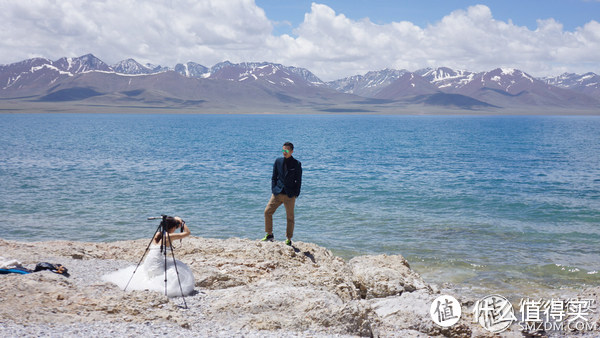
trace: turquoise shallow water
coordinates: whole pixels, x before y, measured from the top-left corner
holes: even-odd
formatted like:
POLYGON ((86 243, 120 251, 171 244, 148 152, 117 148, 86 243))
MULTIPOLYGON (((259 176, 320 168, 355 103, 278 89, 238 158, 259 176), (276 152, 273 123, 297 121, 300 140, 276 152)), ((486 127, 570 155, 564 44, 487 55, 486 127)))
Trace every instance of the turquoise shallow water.
MULTIPOLYGON (((296 207, 296 240, 314 242, 348 258, 359 254, 403 254, 428 280, 493 289, 578 288, 600 282, 600 117, 510 116, 364 116, 342 115, 239 115, 1 114, 0 119, 0 205, 2 238, 29 241, 61 239, 91 241, 108 241, 149 237, 158 225, 145 219, 163 213, 183 216, 196 236, 227 238, 232 237, 260 238, 263 234, 263 211, 270 194, 270 176, 274 159, 279 156, 282 142, 289 140, 296 144, 295 157, 304 164, 303 188, 296 207)), ((284 239, 284 209, 275 213, 275 238, 284 239)))

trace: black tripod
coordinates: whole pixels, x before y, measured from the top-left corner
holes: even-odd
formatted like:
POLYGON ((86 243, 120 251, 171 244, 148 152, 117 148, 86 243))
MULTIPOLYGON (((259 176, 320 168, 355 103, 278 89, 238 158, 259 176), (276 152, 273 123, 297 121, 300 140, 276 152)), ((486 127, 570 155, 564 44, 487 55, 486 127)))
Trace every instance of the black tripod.
MULTIPOLYGON (((173 250, 171 244, 170 234, 167 230, 167 215, 161 215, 162 220, 154 234, 160 231, 162 235, 161 238, 160 248, 161 252, 164 256, 164 274, 165 296, 167 296, 167 252, 168 248, 170 248, 175 269, 181 294, 184 304, 184 308, 187 309, 188 308, 185 299, 182 288, 176 261, 173 250)), ((145 251, 133 272, 127 284, 124 289, 125 292, 132 279, 143 260, 149 250, 150 246, 154 240, 155 236, 153 236, 145 251)), ((160 219, 158 217, 149 217, 148 220, 160 219)), ((183 226, 185 223, 184 221, 181 226, 183 232, 183 226)))

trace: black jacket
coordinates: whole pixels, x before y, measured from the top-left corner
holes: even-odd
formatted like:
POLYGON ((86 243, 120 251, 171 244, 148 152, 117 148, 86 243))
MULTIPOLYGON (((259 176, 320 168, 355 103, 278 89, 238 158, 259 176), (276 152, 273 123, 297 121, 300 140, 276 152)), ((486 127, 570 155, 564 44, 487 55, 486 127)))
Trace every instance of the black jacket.
POLYGON ((301 162, 292 157, 286 159, 283 157, 276 159, 273 167, 272 184, 272 194, 277 195, 283 192, 290 197, 295 197, 300 196, 302 171, 301 162))

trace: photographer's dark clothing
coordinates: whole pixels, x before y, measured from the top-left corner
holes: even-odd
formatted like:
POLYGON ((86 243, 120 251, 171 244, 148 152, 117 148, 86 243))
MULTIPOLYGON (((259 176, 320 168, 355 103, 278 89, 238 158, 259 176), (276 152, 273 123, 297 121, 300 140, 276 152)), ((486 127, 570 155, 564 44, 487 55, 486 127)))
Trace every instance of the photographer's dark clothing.
POLYGON ((300 196, 302 171, 301 162, 292 157, 287 158, 281 157, 276 160, 273 167, 272 184, 272 194, 277 195, 282 193, 290 197, 295 197, 300 196))

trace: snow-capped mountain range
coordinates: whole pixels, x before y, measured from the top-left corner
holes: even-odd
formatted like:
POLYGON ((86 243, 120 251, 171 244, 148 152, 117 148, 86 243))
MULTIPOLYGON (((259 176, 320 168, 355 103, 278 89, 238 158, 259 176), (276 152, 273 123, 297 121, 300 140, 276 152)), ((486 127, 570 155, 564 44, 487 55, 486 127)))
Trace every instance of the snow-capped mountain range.
MULTIPOLYGON (((455 70, 445 67, 433 69, 429 68, 414 71, 413 75, 424 79, 440 91, 451 93, 460 93, 468 95, 475 89, 484 87, 504 91, 510 94, 517 94, 526 87, 544 84, 560 88, 587 93, 597 97, 600 96, 600 76, 593 73, 587 73, 583 75, 565 73, 559 77, 536 78, 520 70, 509 68, 498 68, 488 72, 476 73, 464 70, 455 70)), ((377 96, 379 92, 390 85, 401 76, 411 72, 405 70, 397 71, 386 69, 381 71, 372 71, 363 76, 354 76, 334 81, 328 83, 331 87, 343 92, 352 93, 368 86, 370 95, 377 96), (371 79, 392 78, 394 81, 384 82, 378 82, 371 79)))
POLYGON ((54 61, 43 58, 35 58, 7 65, 0 65, 0 97, 16 99, 27 97, 43 101, 51 95, 52 100, 78 101, 110 99, 128 100, 145 103, 167 101, 204 105, 208 102, 237 105, 250 101, 260 104, 307 105, 324 105, 323 111, 339 109, 326 107, 338 105, 364 105, 377 102, 380 108, 384 105, 397 106, 414 104, 455 107, 465 109, 531 107, 544 107, 585 108, 600 111, 600 76, 593 73, 579 74, 564 74, 556 77, 536 78, 520 70, 500 68, 485 72, 473 72, 442 67, 433 69, 429 68, 415 71, 388 69, 366 73, 324 83, 307 69, 266 62, 247 62, 235 64, 227 61, 208 67, 192 62, 177 65, 173 68, 140 63, 130 58, 111 66, 90 54, 75 58, 64 57, 54 61))
POLYGON ((53 83, 62 78, 90 72, 104 72, 125 75, 152 75, 170 71, 174 71, 186 77, 235 81, 241 82, 261 80, 273 85, 288 86, 294 84, 301 84, 311 86, 325 86, 324 82, 306 69, 265 62, 261 63, 246 63, 234 64, 228 61, 219 63, 210 68, 193 62, 189 62, 185 64, 177 64, 174 69, 149 64, 143 65, 133 59, 127 59, 110 66, 91 54, 89 54, 76 58, 64 58, 54 61, 43 58, 35 58, 8 65, 0 66, 0 84, 3 90, 25 86, 34 78, 39 81, 42 74, 51 78, 50 73, 54 73, 54 78, 48 81, 53 83))
MULTIPOLYGON (((551 106, 556 105, 567 108, 571 106, 590 106, 597 107, 600 100, 600 76, 593 73, 588 73, 583 75, 573 74, 564 74, 558 77, 538 79, 518 69, 506 68, 499 68, 486 72, 477 73, 464 70, 455 70, 444 67, 433 69, 429 68, 418 70, 414 72, 402 71, 395 73, 395 80, 390 83, 378 83, 364 77, 352 77, 328 83, 334 89, 348 93, 358 90, 363 94, 362 88, 369 86, 369 96, 382 99, 393 99, 438 93, 461 95, 498 107, 504 107, 524 105, 551 106)), ((390 76, 390 69, 377 72, 369 72, 370 78, 381 78, 390 76)))
POLYGON ((559 76, 555 77, 547 77, 540 79, 550 85, 562 88, 571 89, 597 96, 600 91, 600 75, 590 72, 582 75, 571 73, 565 73, 559 76))

